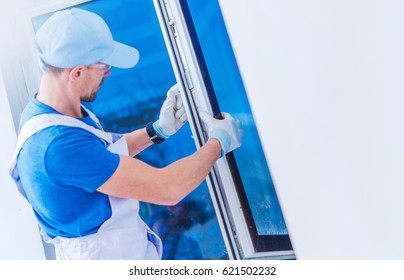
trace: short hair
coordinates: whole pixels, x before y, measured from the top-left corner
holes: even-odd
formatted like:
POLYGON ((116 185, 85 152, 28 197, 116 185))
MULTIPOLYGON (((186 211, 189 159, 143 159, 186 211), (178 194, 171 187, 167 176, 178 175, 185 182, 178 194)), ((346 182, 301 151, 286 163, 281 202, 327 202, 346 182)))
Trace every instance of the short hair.
POLYGON ((57 75, 61 74, 64 70, 64 68, 60 68, 52 66, 48 64, 43 63, 43 71, 46 72, 56 75, 57 75))

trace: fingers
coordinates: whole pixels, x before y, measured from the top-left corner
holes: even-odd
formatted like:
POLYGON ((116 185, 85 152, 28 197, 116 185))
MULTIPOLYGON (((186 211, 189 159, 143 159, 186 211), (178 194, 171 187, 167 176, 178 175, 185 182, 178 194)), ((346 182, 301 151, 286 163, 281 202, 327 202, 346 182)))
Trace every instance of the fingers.
POLYGON ((173 85, 167 92, 167 97, 168 95, 172 95, 174 96, 179 93, 179 89, 177 84, 173 85))
POLYGON ((222 112, 221 114, 223 118, 224 119, 228 119, 233 118, 230 114, 226 112, 222 112))
POLYGON ((174 111, 180 111, 184 109, 184 108, 181 96, 178 92, 175 96, 175 100, 174 111))
POLYGON ((176 92, 175 98, 176 96, 175 101, 175 106, 177 109, 178 111, 182 106, 183 108, 183 103, 182 98, 179 92, 177 94, 176 92))
MULTIPOLYGON (((176 97, 180 96, 179 94, 179 90, 177 84, 176 84, 170 88, 167 92, 167 96, 165 101, 164 103, 168 102, 167 103, 166 106, 169 108, 173 108, 174 111, 176 111, 178 107, 177 102, 178 104, 178 98, 176 97)), ((182 99, 180 102, 181 106, 182 104, 182 99)))
POLYGON ((175 118, 183 123, 187 121, 187 117, 182 99, 179 88, 177 84, 174 84, 167 92, 167 100, 169 100, 169 102, 172 102, 172 106, 174 113, 175 118))
MULTIPOLYGON (((175 94, 175 104, 174 108, 175 116, 176 119, 180 120, 180 122, 184 123, 187 121, 187 117, 182 99, 182 98, 179 91, 177 91, 175 94)), ((175 86, 174 87, 178 90, 178 87, 175 86)), ((170 90, 171 92, 171 89, 170 90)))
POLYGON ((233 116, 226 112, 222 112, 222 116, 224 120, 230 120, 235 124, 233 125, 237 126, 235 127, 240 129, 241 127, 241 121, 239 119, 235 119, 233 116))
POLYGON ((203 123, 207 124, 206 123, 210 122, 210 121, 213 117, 206 112, 206 111, 201 110, 200 109, 199 114, 200 117, 203 122, 203 123))
POLYGON ((169 91, 168 93, 167 91, 167 97, 164 102, 162 108, 165 108, 167 110, 175 110, 175 95, 169 91))
POLYGON ((175 112, 175 118, 179 120, 183 123, 187 121, 187 116, 185 110, 184 106, 183 108, 182 106, 180 109, 175 112))
POLYGON ((177 84, 176 84, 170 88, 167 92, 167 99, 168 99, 173 103, 173 107, 175 111, 180 110, 183 106, 183 104, 179 89, 177 84))

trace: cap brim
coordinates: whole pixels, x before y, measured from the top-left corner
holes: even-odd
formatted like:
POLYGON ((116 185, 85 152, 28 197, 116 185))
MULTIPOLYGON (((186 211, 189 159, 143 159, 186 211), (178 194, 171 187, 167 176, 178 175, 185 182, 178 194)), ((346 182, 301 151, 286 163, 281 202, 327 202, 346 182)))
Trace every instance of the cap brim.
POLYGON ((100 62, 110 65, 114 67, 122 68, 126 68, 125 69, 134 67, 138 62, 139 60, 139 54, 138 50, 134 48, 124 44, 114 41, 115 46, 114 50, 110 56, 100 62))

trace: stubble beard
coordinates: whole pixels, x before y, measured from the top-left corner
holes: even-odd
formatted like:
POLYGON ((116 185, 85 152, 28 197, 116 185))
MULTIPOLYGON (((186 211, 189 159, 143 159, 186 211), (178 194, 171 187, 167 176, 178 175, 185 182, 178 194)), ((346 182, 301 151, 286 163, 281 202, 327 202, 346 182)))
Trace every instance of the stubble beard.
POLYGON ((103 83, 104 81, 104 79, 102 79, 97 90, 91 93, 90 96, 83 97, 82 96, 81 101, 88 102, 93 102, 96 98, 98 91, 103 83))

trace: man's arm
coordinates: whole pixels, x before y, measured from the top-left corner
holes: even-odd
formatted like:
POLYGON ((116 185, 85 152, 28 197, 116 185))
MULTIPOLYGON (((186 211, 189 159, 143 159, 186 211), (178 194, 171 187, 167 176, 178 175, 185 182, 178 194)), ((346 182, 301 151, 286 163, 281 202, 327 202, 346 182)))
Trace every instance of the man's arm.
POLYGON ((202 147, 192 155, 179 160, 163 168, 155 168, 136 159, 125 156, 120 156, 120 162, 118 167, 114 174, 97 190, 101 192, 112 196, 130 198, 146 202, 163 205, 175 205, 198 186, 205 179, 215 162, 220 156, 222 151, 220 142, 216 139, 211 139, 202 147))
POLYGON ((175 205, 198 186, 208 174, 217 159, 229 152, 241 146, 241 139, 243 135, 240 122, 227 113, 222 114, 223 119, 217 120, 205 112, 199 112, 201 119, 209 137, 208 142, 192 155, 179 160, 163 168, 155 168, 136 159, 126 156, 120 156, 120 162, 114 174, 97 190, 108 195, 126 198, 130 198, 146 202, 163 205, 175 205))
POLYGON ((126 139, 129 152, 129 156, 132 157, 136 156, 139 153, 153 144, 153 143, 147 133, 145 128, 142 128, 124 135, 126 139))

